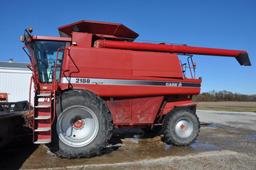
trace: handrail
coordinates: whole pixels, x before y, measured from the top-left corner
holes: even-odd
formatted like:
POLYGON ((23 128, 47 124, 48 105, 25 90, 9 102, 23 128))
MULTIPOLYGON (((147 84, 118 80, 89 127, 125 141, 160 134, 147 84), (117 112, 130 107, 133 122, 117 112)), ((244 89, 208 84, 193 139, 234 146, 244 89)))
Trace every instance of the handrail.
POLYGON ((62 48, 58 48, 57 50, 56 57, 54 65, 53 76, 52 77, 52 81, 54 92, 56 89, 56 85, 57 81, 56 76, 56 71, 58 64, 57 65, 59 53, 61 50, 65 50, 62 48))
POLYGON ((193 57, 192 59, 193 55, 189 55, 187 58, 188 67, 190 72, 191 78, 195 78, 195 63, 193 61, 193 57))
MULTIPOLYGON (((26 120, 26 125, 31 128, 34 126, 32 125, 30 120, 28 119, 30 119, 32 107, 31 106, 31 95, 32 87, 33 77, 33 73, 30 79, 29 92, 29 109, 28 107, 29 110, 28 115, 25 120, 26 120)), ((33 114, 34 116, 34 113, 33 114)))
POLYGON ((29 93, 29 114, 31 111, 31 92, 32 86, 33 74, 30 79, 29 93))
POLYGON ((70 48, 68 48, 68 56, 71 61, 75 67, 76 69, 77 70, 70 73, 79 73, 79 71, 80 71, 78 67, 75 63, 72 57, 70 52, 70 48))
POLYGON ((71 80, 66 77, 71 77, 71 74, 74 73, 79 73, 79 69, 77 65, 75 63, 70 53, 70 48, 66 48, 65 50, 67 50, 67 55, 66 55, 70 60, 75 67, 76 69, 76 71, 64 70, 63 73, 64 77, 66 78, 68 82, 68 86, 69 88, 73 86, 72 85, 70 82, 70 81, 71 80), (69 72, 68 76, 67 74, 66 76, 66 72, 69 72))
MULTIPOLYGON (((56 77, 56 72, 58 64, 57 65, 59 53, 61 50, 65 50, 62 48, 58 48, 57 50, 55 63, 54 64, 54 68, 52 78, 52 88, 53 92, 54 104, 53 102, 54 106, 53 111, 52 126, 53 125, 56 113, 56 104, 55 100, 56 96, 56 91, 58 87, 58 83, 56 77)), ((52 107, 51 108, 52 110, 52 107)))

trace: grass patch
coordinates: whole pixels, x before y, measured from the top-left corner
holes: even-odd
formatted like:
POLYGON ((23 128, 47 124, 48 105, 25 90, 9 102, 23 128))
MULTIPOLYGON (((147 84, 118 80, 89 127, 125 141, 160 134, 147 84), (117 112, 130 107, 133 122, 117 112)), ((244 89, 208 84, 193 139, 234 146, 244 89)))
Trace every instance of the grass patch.
POLYGON ((226 111, 230 111, 245 112, 256 112, 256 102, 236 102, 227 101, 223 102, 197 102, 197 109, 208 110, 226 111))

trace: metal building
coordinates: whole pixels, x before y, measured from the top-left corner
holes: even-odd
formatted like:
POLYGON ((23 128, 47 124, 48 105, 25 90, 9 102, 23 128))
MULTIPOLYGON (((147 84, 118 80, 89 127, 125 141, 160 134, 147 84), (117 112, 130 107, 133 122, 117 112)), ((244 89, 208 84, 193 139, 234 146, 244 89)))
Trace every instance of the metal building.
MULTIPOLYGON (((14 102, 26 100, 29 101, 29 94, 30 80, 32 73, 27 67, 27 63, 9 62, 0 62, 0 93, 7 93, 8 95, 8 102, 14 102)), ((33 87, 32 90, 33 92, 33 87)), ((32 98, 33 100, 33 95, 32 98)))

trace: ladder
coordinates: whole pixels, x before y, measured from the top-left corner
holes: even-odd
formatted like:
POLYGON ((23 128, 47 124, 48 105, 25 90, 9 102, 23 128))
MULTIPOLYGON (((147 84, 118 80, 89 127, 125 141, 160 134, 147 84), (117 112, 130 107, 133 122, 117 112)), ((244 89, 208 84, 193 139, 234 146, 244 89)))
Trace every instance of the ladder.
POLYGON ((52 120, 53 115, 52 106, 54 101, 54 96, 52 92, 43 92, 45 93, 35 94, 34 117, 33 120, 33 140, 34 144, 46 144, 51 142, 52 127, 52 123, 53 119, 52 120))

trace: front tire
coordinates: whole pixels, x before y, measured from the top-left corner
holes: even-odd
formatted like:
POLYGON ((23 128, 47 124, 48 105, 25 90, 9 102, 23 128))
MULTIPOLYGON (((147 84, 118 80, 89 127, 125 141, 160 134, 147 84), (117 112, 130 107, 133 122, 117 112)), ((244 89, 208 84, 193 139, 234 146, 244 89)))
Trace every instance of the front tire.
POLYGON ((164 120, 163 132, 164 138, 163 136, 163 141, 168 144, 172 144, 178 146, 186 146, 191 144, 197 137, 199 133, 200 127, 200 125, 199 120, 197 116, 192 110, 185 108, 177 108, 167 114, 164 120))
POLYGON ((60 157, 70 158, 89 157, 95 156, 101 154, 106 146, 111 137, 113 128, 111 115, 103 100, 98 97, 92 93, 88 91, 84 91, 68 91, 63 93, 59 99, 56 104, 56 110, 57 118, 53 130, 53 140, 50 145, 50 149, 60 157))

